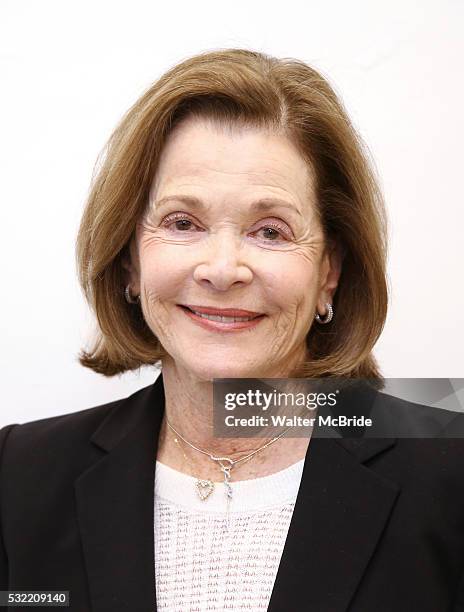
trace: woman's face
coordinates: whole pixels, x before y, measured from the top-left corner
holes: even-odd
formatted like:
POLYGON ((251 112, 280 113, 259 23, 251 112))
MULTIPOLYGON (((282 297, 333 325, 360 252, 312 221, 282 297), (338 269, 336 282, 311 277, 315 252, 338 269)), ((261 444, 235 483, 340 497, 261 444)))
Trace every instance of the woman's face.
POLYGON ((317 310, 325 315, 325 302, 331 302, 340 271, 338 254, 326 246, 317 216, 312 172, 291 142, 285 137, 263 130, 239 128, 229 129, 210 122, 189 118, 176 127, 166 143, 152 187, 146 214, 137 226, 135 242, 131 244, 131 263, 127 264, 132 294, 140 294, 143 312, 147 323, 181 373, 192 375, 201 380, 241 377, 285 377, 298 363, 307 358, 305 340, 317 310), (229 315, 222 321, 207 319, 190 310, 215 309, 217 316, 229 315), (234 313, 242 318, 260 316, 250 321, 235 321, 225 309, 249 311, 253 314, 234 313))

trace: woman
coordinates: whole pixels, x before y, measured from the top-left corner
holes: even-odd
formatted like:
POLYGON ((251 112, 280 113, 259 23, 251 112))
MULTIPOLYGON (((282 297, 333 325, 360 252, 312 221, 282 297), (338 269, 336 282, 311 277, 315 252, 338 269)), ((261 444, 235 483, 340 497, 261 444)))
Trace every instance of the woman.
MULTIPOLYGON (((271 438, 214 438, 212 424, 213 378, 366 377, 381 385, 382 376, 371 352, 386 317, 385 224, 381 198, 363 148, 337 97, 323 77, 302 62, 276 59, 245 50, 227 50, 194 56, 168 71, 134 104, 115 131, 94 182, 80 228, 77 251, 80 280, 100 326, 94 346, 81 354, 81 364, 109 377, 148 364, 162 366, 156 382, 125 399, 67 415, 1 429, 2 590, 67 590, 72 610, 112 611, 191 610, 431 611, 464 609, 463 445, 457 440, 429 440, 289 438, 284 432, 271 438)), ((378 394, 387 405, 406 411, 409 404, 378 394)))

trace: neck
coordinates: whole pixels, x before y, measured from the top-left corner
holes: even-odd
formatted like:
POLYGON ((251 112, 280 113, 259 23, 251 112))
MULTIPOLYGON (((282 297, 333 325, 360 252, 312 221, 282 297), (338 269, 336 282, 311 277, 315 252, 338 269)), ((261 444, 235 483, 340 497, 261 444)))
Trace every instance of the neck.
MULTIPOLYGON (((195 446, 217 457, 226 457, 234 461, 244 457, 272 440, 274 438, 215 438, 213 431, 213 382, 199 380, 190 373, 182 371, 171 358, 163 359, 162 371, 165 394, 165 413, 159 437, 157 460, 176 470, 200 478, 219 481, 223 478, 219 466, 206 455, 192 448, 181 439, 168 427, 166 419, 183 438, 195 446)), ((289 438, 285 435, 254 455, 251 459, 239 464, 232 469, 232 480, 243 480, 270 475, 289 466, 305 457, 310 438, 289 438)))

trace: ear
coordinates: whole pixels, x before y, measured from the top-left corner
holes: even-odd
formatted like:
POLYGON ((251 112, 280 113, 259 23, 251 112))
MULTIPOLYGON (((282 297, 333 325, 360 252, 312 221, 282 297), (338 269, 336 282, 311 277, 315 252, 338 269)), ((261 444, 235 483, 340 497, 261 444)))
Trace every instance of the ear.
POLYGON ((329 239, 326 244, 322 258, 320 274, 320 285, 319 294, 317 302, 317 311, 321 316, 325 316, 327 310, 326 303, 332 304, 333 300, 339 281, 341 274, 344 255, 344 250, 340 244, 334 239, 329 239))
POLYGON ((130 287, 131 294, 136 295, 140 295, 140 279, 137 250, 135 240, 133 237, 130 242, 126 247, 123 252, 121 261, 124 272, 124 282, 125 286, 129 285, 130 287))

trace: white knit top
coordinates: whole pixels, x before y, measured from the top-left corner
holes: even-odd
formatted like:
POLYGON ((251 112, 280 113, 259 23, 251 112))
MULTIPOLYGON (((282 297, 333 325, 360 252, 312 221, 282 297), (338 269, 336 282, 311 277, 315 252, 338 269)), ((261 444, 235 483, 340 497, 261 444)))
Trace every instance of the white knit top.
POLYGON ((267 610, 287 535, 301 479, 304 463, 304 459, 270 476, 235 482, 231 480, 233 495, 227 520, 225 489, 223 483, 216 482, 212 493, 203 502, 198 495, 195 484, 197 480, 156 461, 154 510, 155 585, 158 611, 171 612, 230 611, 263 611, 267 610))

